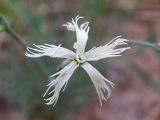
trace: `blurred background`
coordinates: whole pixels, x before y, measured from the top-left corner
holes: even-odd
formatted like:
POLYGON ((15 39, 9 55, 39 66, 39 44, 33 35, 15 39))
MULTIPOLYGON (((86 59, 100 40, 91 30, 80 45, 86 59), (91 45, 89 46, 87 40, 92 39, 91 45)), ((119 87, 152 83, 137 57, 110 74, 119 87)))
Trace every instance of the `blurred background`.
POLYGON ((39 44, 48 43, 57 45, 61 43, 65 47, 73 50, 73 44, 76 40, 75 34, 66 30, 62 25, 77 15, 80 15, 85 17, 84 21, 89 21, 91 28, 89 34, 89 38, 87 46, 87 50, 95 46, 103 45, 118 35, 122 35, 124 38, 140 42, 160 43, 160 0, 26 0, 0 0, 0 16, 4 18, 10 28, 6 30, 3 29, 2 19, 0 25, 0 107, 0 120, 118 120, 160 120, 160 52, 157 52, 155 49, 130 43, 132 49, 124 52, 122 57, 116 58, 109 58, 96 62, 92 63, 98 70, 110 80, 115 83, 115 87, 112 91, 112 94, 108 101, 103 103, 102 108, 99 103, 96 91, 88 75, 80 68, 77 70, 69 81, 67 88, 60 96, 59 100, 55 107, 50 106, 46 106, 42 96, 46 89, 46 85, 48 82, 48 76, 56 72, 58 66, 63 60, 44 57, 35 59, 27 58, 24 54, 26 50, 26 46, 32 46, 32 44, 39 44))

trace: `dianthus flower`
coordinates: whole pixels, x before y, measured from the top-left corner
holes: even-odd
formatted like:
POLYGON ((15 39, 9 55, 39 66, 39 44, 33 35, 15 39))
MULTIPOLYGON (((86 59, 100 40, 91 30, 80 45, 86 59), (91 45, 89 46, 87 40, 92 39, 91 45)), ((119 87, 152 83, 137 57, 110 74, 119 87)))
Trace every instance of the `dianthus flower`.
POLYGON ((76 52, 74 52, 59 45, 58 46, 50 44, 38 45, 33 44, 35 48, 28 47, 25 55, 28 57, 36 58, 38 57, 47 56, 55 58, 63 58, 70 59, 71 62, 62 69, 49 77, 54 79, 47 85, 48 88, 45 93, 43 97, 48 96, 50 96, 45 99, 47 105, 51 105, 55 106, 58 100, 61 91, 65 89, 70 78, 74 72, 78 67, 81 67, 87 72, 95 87, 99 98, 100 103, 102 106, 102 100, 107 100, 109 97, 111 93, 111 89, 114 85, 113 83, 106 78, 95 68, 88 62, 91 61, 97 61, 104 58, 111 57, 117 57, 122 56, 119 54, 128 49, 130 49, 130 47, 124 47, 129 44, 127 44, 128 40, 126 39, 121 38, 121 36, 116 37, 110 41, 110 42, 103 46, 95 47, 86 52, 85 51, 86 44, 88 39, 88 34, 90 27, 88 26, 89 22, 82 23, 79 27, 78 23, 78 19, 84 18, 80 16, 76 16, 75 20, 72 17, 72 21, 62 25, 68 29, 68 30, 76 32, 77 41, 74 43, 73 48, 74 48, 76 52), (107 97, 107 99, 104 95, 105 90, 106 91, 108 92, 107 97))

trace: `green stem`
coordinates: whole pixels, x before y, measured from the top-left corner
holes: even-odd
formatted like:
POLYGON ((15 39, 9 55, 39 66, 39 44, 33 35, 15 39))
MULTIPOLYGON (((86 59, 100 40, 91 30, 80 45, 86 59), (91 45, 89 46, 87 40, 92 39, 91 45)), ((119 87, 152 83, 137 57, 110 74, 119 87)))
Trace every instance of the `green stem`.
POLYGON ((15 32, 16 31, 11 30, 13 29, 7 28, 6 27, 6 32, 12 36, 17 42, 18 43, 24 48, 28 47, 25 45, 25 44, 15 32))
MULTIPOLYGON (((23 49, 27 49, 25 48, 27 47, 23 41, 16 33, 10 26, 4 18, 3 16, 0 16, 0 23, 4 26, 4 30, 10 35, 11 35, 12 39, 13 37, 15 41, 20 44, 23 49)), ((40 69, 45 76, 48 75, 48 71, 45 66, 41 63, 42 62, 35 59, 33 59, 33 61, 38 68, 39 69, 40 69)), ((67 60, 64 60, 60 66, 58 66, 56 71, 60 70, 61 69, 67 65, 69 62, 70 64, 70 60, 66 59, 67 60)))
POLYGON ((134 45, 138 45, 143 47, 147 47, 154 48, 155 50, 156 44, 148 42, 136 40, 130 40, 129 43, 134 45))
MULTIPOLYGON (((1 24, 5 25, 4 26, 5 31, 18 43, 19 43, 22 48, 25 49, 27 48, 25 47, 27 47, 23 41, 16 33, 8 24, 7 22, 3 17, 3 16, 0 17, 1 19, 1 24)), ((48 75, 48 71, 45 66, 41 63, 42 62, 35 59, 33 59, 34 64, 39 68, 37 69, 40 69, 44 75, 48 75)))
POLYGON ((146 47, 153 48, 155 51, 160 52, 160 43, 157 43, 157 44, 144 41, 134 40, 130 40, 129 43, 135 45, 137 45, 141 47, 146 47))
MULTIPOLYGON (((25 44, 15 32, 10 28, 6 29, 6 30, 8 33, 9 34, 21 45, 23 49, 26 49, 27 46, 25 44)), ((42 62, 35 59, 33 59, 33 61, 36 65, 42 72, 43 73, 45 74, 43 75, 47 75, 48 74, 48 70, 46 68, 42 63, 42 62)))

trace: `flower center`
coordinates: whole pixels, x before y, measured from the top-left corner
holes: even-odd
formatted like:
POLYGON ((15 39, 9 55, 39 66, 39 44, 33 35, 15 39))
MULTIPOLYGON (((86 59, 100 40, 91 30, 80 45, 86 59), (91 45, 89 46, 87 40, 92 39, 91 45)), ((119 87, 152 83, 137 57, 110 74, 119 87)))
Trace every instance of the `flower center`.
POLYGON ((76 61, 80 63, 84 63, 86 60, 85 56, 82 54, 76 54, 76 61))

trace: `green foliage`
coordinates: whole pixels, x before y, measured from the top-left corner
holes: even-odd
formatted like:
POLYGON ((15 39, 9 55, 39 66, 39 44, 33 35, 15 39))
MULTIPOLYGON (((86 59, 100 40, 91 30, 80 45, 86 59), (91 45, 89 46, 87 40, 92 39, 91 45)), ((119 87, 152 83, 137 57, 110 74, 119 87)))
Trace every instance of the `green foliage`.
POLYGON ((5 30, 5 29, 3 25, 1 23, 0 26, 0 32, 6 31, 5 30))
POLYGON ((14 9, 10 1, 8 0, 1 0, 0 3, 0 13, 5 14, 5 15, 11 17, 9 18, 13 18, 15 15, 14 9))
POLYGON ((99 16, 105 14, 106 7, 107 7, 110 1, 111 0, 85 0, 84 3, 84 7, 83 5, 84 9, 84 10, 88 16, 90 16, 94 17, 99 16))
POLYGON ((11 25, 11 22, 8 17, 7 17, 0 13, 0 32, 4 32, 5 31, 7 27, 11 25))

